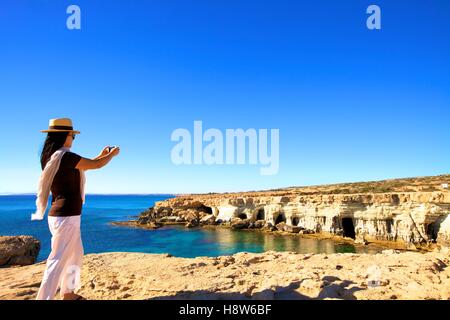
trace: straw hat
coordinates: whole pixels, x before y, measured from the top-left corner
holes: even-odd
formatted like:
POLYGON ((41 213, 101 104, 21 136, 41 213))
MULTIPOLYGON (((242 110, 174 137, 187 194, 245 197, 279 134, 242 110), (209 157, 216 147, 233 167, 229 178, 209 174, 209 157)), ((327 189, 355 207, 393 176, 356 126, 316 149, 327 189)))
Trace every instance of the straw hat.
POLYGON ((49 128, 46 130, 42 130, 40 131, 44 133, 53 132, 70 132, 76 134, 80 134, 80 131, 73 130, 73 127, 72 120, 68 118, 58 118, 56 119, 50 119, 49 122, 49 128))

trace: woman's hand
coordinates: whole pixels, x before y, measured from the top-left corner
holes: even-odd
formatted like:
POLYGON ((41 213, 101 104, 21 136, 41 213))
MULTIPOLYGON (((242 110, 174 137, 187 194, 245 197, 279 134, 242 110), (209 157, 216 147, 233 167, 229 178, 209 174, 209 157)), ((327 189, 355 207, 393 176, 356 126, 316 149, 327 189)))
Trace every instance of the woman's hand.
POLYGON ((101 157, 106 155, 109 154, 110 150, 110 146, 106 146, 106 148, 105 146, 101 152, 98 157, 101 157))
POLYGON ((117 156, 120 152, 120 148, 118 147, 114 147, 110 152, 112 156, 117 156))
MULTIPOLYGON (((108 155, 113 152, 114 149, 116 149, 116 147, 109 146, 105 146, 107 147, 104 147, 99 155, 94 158, 93 159, 93 160, 101 158, 108 155)), ((120 151, 115 151, 118 153, 111 155, 113 156, 117 155, 119 152, 120 151)))

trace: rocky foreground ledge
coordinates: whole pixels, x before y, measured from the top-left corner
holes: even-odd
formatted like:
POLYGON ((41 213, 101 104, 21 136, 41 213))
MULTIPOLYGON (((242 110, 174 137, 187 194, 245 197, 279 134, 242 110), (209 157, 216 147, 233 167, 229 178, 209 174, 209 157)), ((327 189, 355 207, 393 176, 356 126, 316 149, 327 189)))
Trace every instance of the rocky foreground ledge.
MULTIPOLYGON (((450 299, 450 254, 444 251, 423 254, 414 252, 399 253, 393 250, 388 250, 376 255, 358 254, 305 254, 268 252, 261 254, 241 253, 228 257, 186 259, 160 255, 132 253, 110 253, 85 255, 81 279, 82 287, 78 293, 89 299, 282 299, 450 299)), ((43 262, 29 266, 0 268, 0 299, 34 299, 37 293, 45 266, 43 262)))
POLYGON ((405 249, 431 249, 450 246, 450 193, 448 187, 450 175, 440 176, 318 186, 289 188, 267 191, 217 194, 182 195, 175 198, 159 202, 153 207, 142 213, 137 220, 125 224, 151 229, 174 223, 184 224, 188 227, 196 227, 206 225, 228 226, 234 229, 257 229, 269 232, 328 235, 349 238, 360 244, 381 242, 389 243, 398 248, 405 249))
POLYGON ((35 263, 40 250, 40 241, 33 237, 29 236, 0 236, 0 267, 4 266, 19 265, 29 265, 35 263))

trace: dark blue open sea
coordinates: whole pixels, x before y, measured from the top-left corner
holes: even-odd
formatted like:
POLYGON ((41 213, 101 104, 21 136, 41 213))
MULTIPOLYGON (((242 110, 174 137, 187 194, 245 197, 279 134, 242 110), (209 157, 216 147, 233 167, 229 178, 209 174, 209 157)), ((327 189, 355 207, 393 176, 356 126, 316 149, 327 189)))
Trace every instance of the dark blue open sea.
MULTIPOLYGON (((85 253, 120 252, 168 253, 180 257, 213 256, 228 255, 243 251, 250 252, 262 252, 270 250, 283 251, 293 251, 301 253, 367 252, 376 254, 379 250, 364 248, 357 249, 351 245, 338 244, 330 240, 305 239, 298 237, 271 235, 249 231, 235 231, 224 229, 211 230, 199 229, 186 229, 182 226, 174 226, 166 227, 156 230, 148 230, 112 225, 112 221, 126 221, 153 205, 157 201, 170 198, 170 195, 87 195, 82 216, 82 236, 85 253)), ((33 235, 41 241, 41 249, 38 260, 45 260, 50 250, 50 235, 46 218, 42 221, 30 221, 30 215, 35 209, 35 195, 2 195, 0 199, 0 235, 33 235)))

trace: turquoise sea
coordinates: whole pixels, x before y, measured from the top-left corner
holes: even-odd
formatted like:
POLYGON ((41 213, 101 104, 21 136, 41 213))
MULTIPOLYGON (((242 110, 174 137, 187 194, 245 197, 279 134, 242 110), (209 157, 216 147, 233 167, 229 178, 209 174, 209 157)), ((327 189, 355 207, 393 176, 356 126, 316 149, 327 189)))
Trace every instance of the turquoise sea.
MULTIPOLYGON (((167 253, 180 257, 213 256, 228 255, 243 251, 250 252, 262 252, 270 250, 283 251, 293 251, 303 253, 365 252, 376 253, 374 249, 363 248, 357 249, 351 245, 338 244, 329 240, 306 239, 297 237, 270 235, 249 231, 235 231, 223 229, 214 230, 196 229, 186 229, 182 226, 174 226, 166 227, 156 230, 148 230, 112 225, 111 222, 129 220, 153 205, 155 201, 171 198, 171 195, 87 195, 82 215, 82 236, 85 253, 119 252, 167 253)), ((45 260, 50 250, 50 235, 46 218, 42 221, 31 221, 30 216, 35 208, 35 195, 2 195, 0 199, 0 235, 33 235, 41 241, 41 249, 38 260, 45 260)))

